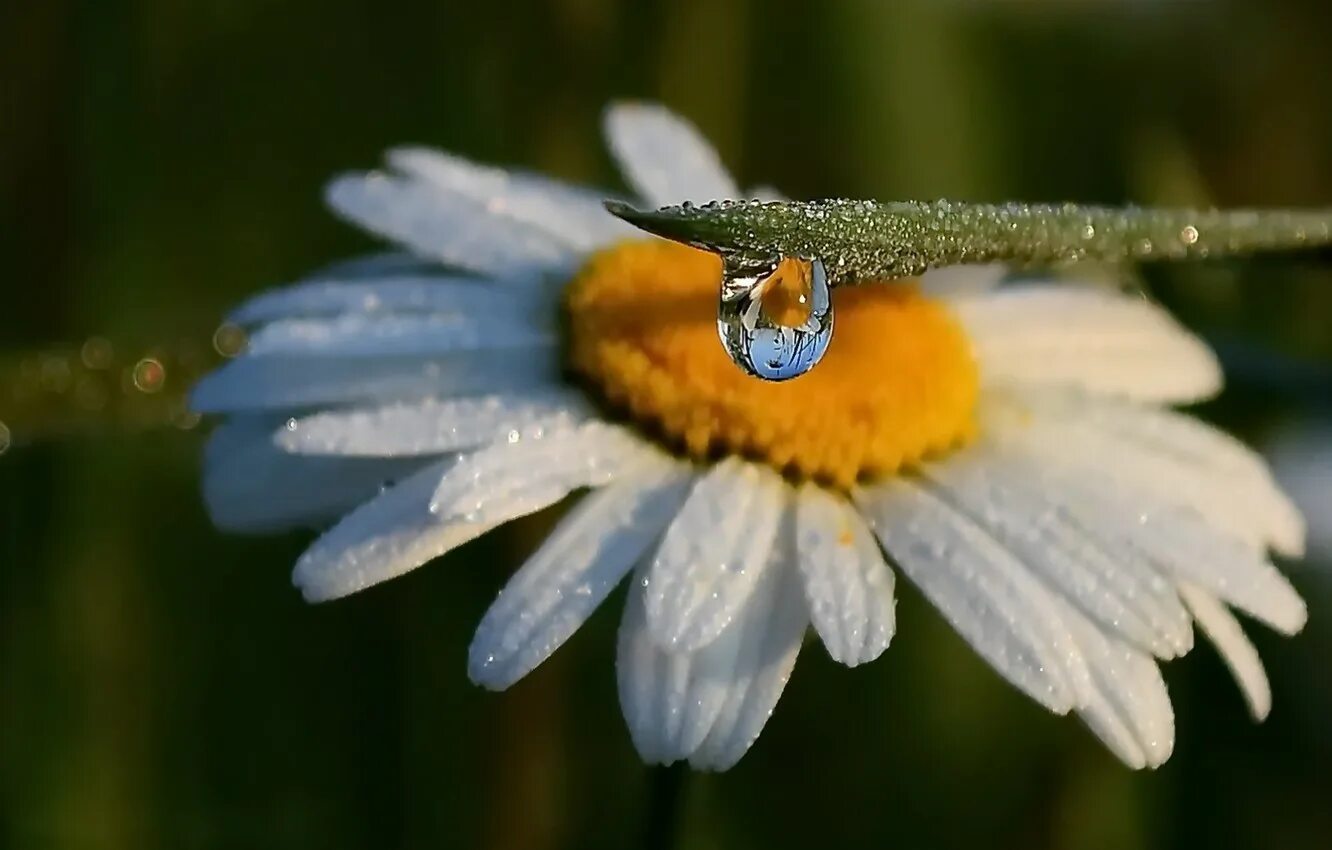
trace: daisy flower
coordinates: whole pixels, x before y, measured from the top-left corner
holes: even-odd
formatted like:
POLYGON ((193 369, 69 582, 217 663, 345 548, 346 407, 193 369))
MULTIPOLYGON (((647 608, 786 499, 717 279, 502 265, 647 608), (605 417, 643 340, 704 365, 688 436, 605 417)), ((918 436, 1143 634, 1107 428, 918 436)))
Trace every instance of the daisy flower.
MULTIPOLYGON (((996 269, 945 269, 917 281, 835 289, 836 333, 817 369, 777 385, 747 377, 724 354, 716 329, 720 262, 716 256, 638 233, 603 210, 604 193, 409 147, 388 153, 388 170, 336 178, 326 195, 336 213, 397 245, 394 252, 342 264, 245 303, 230 318, 250 332, 248 349, 196 387, 194 409, 225 416, 206 451, 205 498, 219 527, 244 531, 327 526, 296 564, 293 580, 310 602, 339 598, 411 570, 498 526, 587 490, 486 611, 468 653, 471 679, 493 690, 511 686, 554 652, 631 573, 616 652, 620 700, 633 742, 645 761, 725 770, 749 750, 775 707, 811 627, 834 660, 857 666, 881 655, 894 635, 896 566, 1001 677, 1055 713, 1073 712, 1129 766, 1159 766, 1173 749, 1173 713, 1158 663, 1189 651, 1195 621, 1229 663, 1256 718, 1269 711, 1265 672, 1232 607, 1288 635, 1303 627, 1306 607, 1266 554, 1299 555, 1304 524, 1258 457, 1229 436, 1169 408, 1217 393, 1222 379, 1211 351, 1141 296, 1036 283, 999 286, 996 269)), ((621 105, 606 114, 608 142, 639 202, 652 206, 741 196, 716 154, 690 125, 657 106, 621 105)), ((802 273, 797 263, 771 291, 778 311, 798 305, 802 273)))

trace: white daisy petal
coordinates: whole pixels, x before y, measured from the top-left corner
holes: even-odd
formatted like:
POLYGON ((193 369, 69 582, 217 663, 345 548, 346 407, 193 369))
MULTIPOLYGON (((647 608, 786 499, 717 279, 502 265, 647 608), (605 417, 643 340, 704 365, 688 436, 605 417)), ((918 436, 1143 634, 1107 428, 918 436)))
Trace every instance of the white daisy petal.
MULTIPOLYGON (((1288 580, 1267 560, 1251 549, 1216 535, 1196 514, 1170 506, 1140 507, 1131 513, 1127 504, 1104 505, 1108 511, 1092 530, 1137 547, 1176 577, 1191 580, 1282 633, 1293 634, 1302 629, 1307 619, 1307 607, 1288 580)), ((1083 499, 1085 493, 1069 498, 1080 500, 1089 520, 1095 516, 1092 499, 1083 499)), ((1101 486, 1114 486, 1114 482, 1102 481, 1101 486)))
POLYGON ((592 250, 619 239, 642 234, 631 225, 609 214, 602 203, 611 194, 564 184, 543 176, 479 165, 441 151, 417 147, 405 147, 389 151, 388 161, 395 169, 471 199, 484 207, 487 213, 538 228, 579 251, 592 250))
POLYGON ((496 511, 505 515, 512 510, 512 503, 530 499, 541 508, 563 496, 548 498, 547 490, 568 492, 579 487, 604 485, 625 469, 641 463, 658 461, 662 453, 625 429, 598 420, 566 427, 552 427, 539 434, 512 442, 506 439, 461 458, 452 471, 440 481, 431 501, 431 510, 444 517, 465 516, 471 521, 482 521, 496 511))
POLYGON ((1264 557, 1260 548, 1235 535, 1238 517, 1229 525, 1203 514, 1189 499, 1205 497, 1202 488, 1189 487, 1162 472, 1161 480, 1151 480, 1151 463, 1135 465, 1131 453, 1122 449, 1114 455, 1069 445, 1060 434, 1032 423, 1028 427, 989 432, 1010 441, 1012 451, 1028 453, 1033 467, 1043 461, 1045 487, 1060 494, 1063 503, 1101 547, 1113 552, 1127 546, 1143 554, 1169 576, 1191 580, 1228 602, 1287 634, 1300 630, 1308 616, 1304 602, 1285 577, 1264 557), (1115 465, 1107 467, 1103 459, 1113 456, 1115 465))
POLYGON ((617 474, 654 454, 654 450, 610 426, 592 423, 570 429, 550 432, 540 439, 498 444, 453 461, 430 466, 353 511, 312 545, 298 561, 293 580, 310 602, 337 598, 405 573, 503 523, 554 504, 579 487, 606 484, 617 474))
POLYGON ((691 766, 698 769, 721 771, 731 768, 751 747, 771 715, 791 675, 809 622, 809 616, 801 581, 793 563, 795 555, 794 542, 787 535, 781 546, 776 548, 764 579, 768 587, 757 590, 749 608, 733 628, 741 629, 741 645, 725 696, 707 735, 689 757, 691 766))
POLYGON ((544 326, 529 318, 495 312, 489 315, 438 314, 373 316, 356 314, 324 319, 284 319, 265 325, 249 337, 247 357, 321 355, 341 357, 427 356, 466 351, 523 348, 530 349, 554 349, 558 342, 558 334, 552 325, 544 326))
POLYGON ((426 182, 376 172, 367 174, 348 174, 335 179, 326 187, 326 201, 333 210, 351 222, 412 250, 417 254, 457 268, 482 273, 506 274, 528 272, 536 268, 555 269, 571 267, 574 259, 573 248, 552 235, 506 217, 489 214, 481 203, 426 182))
POLYGON ((586 496, 508 582, 482 620, 469 650, 469 673, 473 681, 491 689, 506 689, 541 663, 573 634, 659 536, 682 503, 691 474, 687 466, 663 458, 626 473, 613 483, 586 496))
POLYGON ((669 655, 683 655, 687 660, 688 675, 683 688, 671 690, 671 698, 665 702, 666 749, 664 753, 668 762, 690 758, 705 740, 736 690, 739 665, 747 662, 742 660, 741 652, 751 652, 755 629, 772 614, 775 597, 769 588, 770 580, 763 576, 735 620, 713 641, 698 651, 687 653, 665 653, 669 655))
POLYGON ((1237 620, 1216 597, 1191 582, 1182 581, 1179 586, 1181 595, 1189 606, 1201 627, 1215 646, 1237 682, 1255 720, 1263 720, 1271 709, 1271 690, 1263 665, 1256 649, 1246 636, 1237 620))
POLYGON ((1172 705, 1157 663, 1146 653, 1109 637, 1088 619, 1064 606, 1064 617, 1091 673, 1091 696, 1078 711, 1084 720, 1112 751, 1132 767, 1157 767, 1169 758, 1174 746, 1174 718, 1172 705), (1131 744, 1123 738, 1125 730, 1133 736, 1131 744))
POLYGON ((1177 657, 1192 647, 1191 619, 1170 583, 1147 559, 1135 553, 1101 548, 1065 510, 1063 494, 1046 483, 1039 459, 982 443, 923 470, 922 474, 1046 583, 1106 628, 1164 658, 1177 657))
POLYGON ((401 402, 374 408, 328 411, 288 420, 273 434, 273 441, 284 451, 300 454, 372 457, 390 457, 451 452, 503 439, 513 441, 539 436, 547 429, 568 427, 592 417, 592 411, 580 393, 566 388, 544 388, 520 393, 401 402))
POLYGON ((747 599, 770 552, 783 511, 787 491, 784 482, 772 470, 732 457, 712 467, 698 480, 680 512, 667 531, 650 569, 647 605, 648 626, 662 647, 674 651, 692 651, 707 645, 723 631, 747 599))
POLYGON ((350 512, 320 538, 298 559, 292 579, 307 601, 314 602, 339 598, 402 574, 478 536, 503 520, 495 519, 486 526, 479 523, 443 523, 430 511, 429 498, 437 483, 449 468, 449 461, 441 461, 430 465, 350 512))
POLYGON ((610 107, 605 114, 605 129, 609 145, 627 181, 648 204, 655 206, 738 198, 739 189, 722 164, 716 152, 692 124, 661 106, 638 103, 621 103, 610 107))
POLYGON ((242 418, 221 423, 210 436, 204 462, 203 495, 210 517, 216 526, 228 531, 255 533, 322 526, 380 492, 383 487, 412 474, 434 459, 429 457, 392 459, 296 457, 274 445, 272 435, 277 425, 272 418, 242 418))
POLYGON ((692 653, 666 653, 657 646, 648 630, 643 589, 651 558, 642 561, 633 574, 617 639, 617 684, 621 707, 635 748, 647 764, 664 764, 676 761, 679 757, 671 743, 674 738, 673 731, 681 722, 692 653), (675 718, 670 717, 670 706, 675 707, 675 718))
POLYGON ((1015 557, 974 523, 929 492, 902 478, 856 490, 853 497, 888 554, 941 612, 962 637, 1007 680, 1052 711, 1063 714, 1076 704, 1087 677, 1082 659, 1058 613, 1053 598, 1015 557))
POLYGON ((417 397, 488 392, 505 392, 555 383, 559 374, 559 363, 550 350, 539 347, 464 351, 434 357, 406 356, 363 357, 326 354, 237 358, 203 378, 194 388, 190 401, 191 409, 203 414, 297 409, 316 406, 379 402, 417 397))
POLYGON ((1281 553, 1295 558, 1304 552, 1305 524, 1300 511, 1278 486, 1264 460, 1233 437, 1197 419, 1165 409, 1065 393, 1028 391, 1015 396, 1025 418, 1036 415, 1044 421, 1058 422, 1078 432, 1063 439, 1082 439, 1069 450, 1083 456, 1113 456, 1120 460, 1114 468, 1147 484, 1178 495, 1196 506, 1221 528, 1244 531, 1243 536, 1259 545, 1270 545, 1281 553))
POLYGON ((513 311, 518 304, 525 304, 533 315, 553 302, 552 295, 547 288, 530 279, 481 280, 473 277, 415 274, 396 274, 370 277, 322 277, 267 291, 248 300, 229 315, 228 320, 238 325, 252 326, 283 319, 304 318, 324 318, 351 313, 374 314, 415 313, 477 315, 496 309, 513 311))
POLYGON ((833 659, 852 667, 875 659, 886 649, 895 631, 894 577, 864 521, 846 501, 815 485, 807 484, 798 489, 796 507, 798 563, 813 625, 833 659))
POLYGON ((1003 288, 983 297, 956 298, 952 304, 968 332, 984 383, 990 386, 1063 386, 1146 401, 1184 403, 1210 397, 1222 386, 1219 364, 1210 349, 1180 326, 1165 311, 1141 298, 1102 290, 1042 285, 1003 288))
MULTIPOLYGON (((738 617, 712 642, 695 652, 670 652, 657 645, 647 625, 644 611, 646 562, 636 575, 622 626, 619 653, 619 673, 622 704, 636 747, 648 762, 669 764, 689 757, 700 746, 741 683, 737 670, 743 650, 754 655, 757 638, 773 613, 775 585, 768 576, 768 565, 738 617)), ((748 655, 743 663, 754 663, 748 655)))

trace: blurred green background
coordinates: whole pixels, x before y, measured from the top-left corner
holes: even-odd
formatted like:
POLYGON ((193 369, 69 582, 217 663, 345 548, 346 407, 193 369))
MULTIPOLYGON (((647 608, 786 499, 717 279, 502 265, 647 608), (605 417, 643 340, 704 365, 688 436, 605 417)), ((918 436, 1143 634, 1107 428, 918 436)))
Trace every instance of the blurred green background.
MULTIPOLYGON (((322 0, 33 0, 0 7, 0 573, 0 846, 93 848, 634 847, 651 838, 653 773, 639 765, 618 712, 613 665, 618 596, 548 664, 502 696, 471 687, 465 676, 465 646, 494 592, 554 520, 551 512, 509 527, 408 576, 332 605, 305 606, 287 576, 309 534, 245 539, 212 530, 196 493, 203 426, 181 412, 189 379, 217 359, 209 341, 219 316, 237 299, 374 244, 323 212, 319 190, 333 172, 374 165, 384 146, 423 141, 476 158, 619 187, 598 135, 602 104, 617 97, 660 99, 697 122, 746 184, 770 182, 792 195, 1259 205, 1332 205, 1332 7, 1321 0, 1226 2, 760 2, 756 0, 489 2, 322 0)), ((688 777, 681 794, 680 847, 822 846, 1057 848, 1332 847, 1332 568, 1314 559, 1289 569, 1311 606, 1311 625, 1293 641, 1252 628, 1276 691, 1272 718, 1254 726, 1216 656, 1206 647, 1165 669, 1179 723, 1175 756, 1156 773, 1128 772, 1074 721, 1052 717, 1005 685, 901 582, 898 637, 883 659, 855 672, 837 668, 812 642, 762 739, 733 772, 688 777)), ((1327 416, 1332 398, 1332 270, 1287 261, 1153 272, 1151 290, 1223 351, 1232 384, 1203 414, 1259 443, 1327 416)))

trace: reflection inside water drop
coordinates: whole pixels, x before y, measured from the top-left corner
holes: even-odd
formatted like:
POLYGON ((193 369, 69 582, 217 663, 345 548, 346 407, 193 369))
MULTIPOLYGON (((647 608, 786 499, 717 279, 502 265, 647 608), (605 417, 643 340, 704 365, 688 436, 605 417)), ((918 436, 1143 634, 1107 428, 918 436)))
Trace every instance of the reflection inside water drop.
POLYGON ((822 261, 791 258, 756 260, 730 256, 724 258, 718 313, 718 331, 724 348, 732 360, 750 375, 773 381, 788 380, 808 372, 823 357, 832 335, 833 314, 826 271, 822 261))

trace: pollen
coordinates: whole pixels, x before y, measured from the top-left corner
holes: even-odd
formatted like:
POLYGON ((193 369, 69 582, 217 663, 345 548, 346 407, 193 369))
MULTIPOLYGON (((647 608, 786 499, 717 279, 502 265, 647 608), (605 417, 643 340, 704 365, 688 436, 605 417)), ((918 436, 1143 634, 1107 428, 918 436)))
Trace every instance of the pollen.
MULTIPOLYGON (((748 376, 727 357, 718 336, 716 317, 722 266, 716 255, 662 240, 625 242, 592 255, 565 291, 568 367, 594 396, 674 451, 702 460, 732 453, 766 463, 791 478, 849 489, 854 482, 891 474, 962 445, 974 436, 978 373, 965 332, 943 303, 926 297, 909 281, 834 289, 834 334, 823 360, 805 375, 776 384, 748 376)), ((773 280, 776 311, 799 314, 805 281, 799 269, 782 266, 773 280)))

